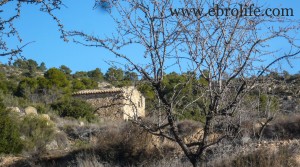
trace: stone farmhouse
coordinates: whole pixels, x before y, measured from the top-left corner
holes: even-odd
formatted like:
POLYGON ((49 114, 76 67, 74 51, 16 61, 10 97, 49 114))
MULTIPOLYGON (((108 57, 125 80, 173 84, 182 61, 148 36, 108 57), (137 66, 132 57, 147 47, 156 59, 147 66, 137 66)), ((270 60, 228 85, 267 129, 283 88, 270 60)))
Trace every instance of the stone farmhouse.
POLYGON ((83 90, 73 93, 73 97, 79 98, 85 100, 92 105, 95 109, 95 113, 99 116, 101 120, 120 120, 137 119, 140 117, 145 117, 145 98, 135 87, 131 86, 130 87, 116 88, 97 89, 89 90, 83 90))

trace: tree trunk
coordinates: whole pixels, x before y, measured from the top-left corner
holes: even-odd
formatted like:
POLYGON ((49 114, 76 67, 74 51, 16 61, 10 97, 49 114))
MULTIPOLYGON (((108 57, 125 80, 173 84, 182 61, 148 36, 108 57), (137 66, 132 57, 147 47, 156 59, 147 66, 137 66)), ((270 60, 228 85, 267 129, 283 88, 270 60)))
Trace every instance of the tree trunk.
POLYGON ((193 167, 199 167, 200 166, 200 162, 198 158, 194 157, 194 158, 189 159, 192 164, 193 167))

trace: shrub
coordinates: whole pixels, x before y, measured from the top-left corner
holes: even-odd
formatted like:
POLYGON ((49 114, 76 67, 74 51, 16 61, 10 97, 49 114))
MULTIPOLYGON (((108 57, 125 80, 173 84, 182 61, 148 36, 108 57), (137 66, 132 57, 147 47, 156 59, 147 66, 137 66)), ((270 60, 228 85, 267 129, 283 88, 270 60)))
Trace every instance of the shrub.
POLYGON ((54 68, 52 68, 47 71, 46 71, 44 75, 47 80, 48 78, 48 81, 50 85, 62 88, 68 87, 70 83, 69 82, 67 79, 67 77, 63 72, 58 69, 54 68))
POLYGON ((4 105, 1 102, 0 104, 0 153, 10 154, 10 153, 14 154, 16 153, 20 153, 23 147, 22 142, 22 141, 20 138, 19 127, 17 123, 17 119, 10 111, 5 109, 4 105))
POLYGON ((220 167, 218 166, 227 167, 235 166, 248 167, 265 167, 269 166, 276 167, 280 167, 284 166, 287 167, 291 167, 298 166, 296 161, 292 158, 293 156, 293 151, 289 148, 285 146, 283 146, 278 148, 278 151, 272 151, 268 148, 259 149, 259 150, 252 152, 248 154, 241 154, 236 157, 233 160, 227 159, 223 161, 222 160, 222 164, 215 165, 213 166, 220 167))
POLYGON ((182 120, 184 121, 180 121, 177 126, 178 126, 178 130, 180 134, 181 135, 186 137, 187 136, 195 134, 195 131, 196 133, 198 129, 202 128, 202 124, 198 122, 190 120, 182 120))
POLYGON ((53 104, 51 106, 53 109, 58 111, 58 115, 62 117, 73 117, 77 119, 81 118, 85 118, 88 121, 92 121, 95 117, 93 113, 94 110, 92 106, 86 102, 78 99, 74 99, 72 98, 70 99, 66 99, 53 104))
POLYGON ((162 158, 162 157, 167 155, 161 155, 157 149, 153 147, 150 147, 151 141, 151 134, 147 133, 140 128, 131 123, 124 123, 124 124, 112 126, 109 126, 102 128, 102 133, 98 137, 98 142, 97 140, 98 146, 97 155, 104 161, 116 164, 123 166, 125 165, 129 165, 137 166, 141 163, 148 161, 154 160, 155 161, 162 158))
POLYGON ((300 137, 300 116, 298 115, 294 115, 286 118, 282 118, 277 120, 271 124, 266 126, 266 127, 263 132, 263 137, 269 139, 276 139, 274 138, 281 139, 299 139, 300 137))
POLYGON ((31 114, 26 116, 25 116, 23 121, 22 122, 21 127, 21 131, 24 136, 25 140, 24 144, 26 151, 34 153, 43 153, 46 149, 46 144, 52 140, 54 136, 54 124, 44 118, 31 114))
POLYGON ((268 96, 264 94, 261 94, 259 98, 259 103, 260 101, 258 108, 259 106, 259 110, 261 113, 272 112, 276 112, 278 110, 279 106, 278 98, 275 96, 268 96))

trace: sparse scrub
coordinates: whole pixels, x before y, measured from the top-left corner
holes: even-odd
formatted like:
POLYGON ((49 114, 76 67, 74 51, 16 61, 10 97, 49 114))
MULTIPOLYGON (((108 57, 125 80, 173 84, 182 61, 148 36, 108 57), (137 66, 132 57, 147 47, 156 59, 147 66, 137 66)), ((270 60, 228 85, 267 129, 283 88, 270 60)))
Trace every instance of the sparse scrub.
POLYGON ((18 118, 12 113, 8 110, 7 111, 2 103, 0 103, 0 154, 3 153, 7 154, 14 153, 12 154, 19 153, 20 153, 23 147, 22 141, 20 138, 19 127, 18 122, 18 118))
POLYGON ((194 134, 199 128, 203 128, 202 127, 200 122, 198 122, 191 120, 185 120, 178 123, 178 129, 179 133, 183 136, 188 136, 194 134))
POLYGON ((69 143, 68 136, 63 132, 58 132, 60 133, 55 133, 53 139, 57 142, 59 149, 68 149, 69 147, 69 143))
POLYGON ((149 161, 162 158, 162 156, 169 156, 167 155, 160 155, 157 149, 149 147, 151 139, 151 135, 145 132, 140 128, 128 122, 129 123, 124 123, 120 126, 116 127, 106 127, 105 132, 104 132, 98 136, 98 149, 97 153, 102 160, 108 162, 118 165, 137 165, 142 163, 145 161, 149 161))
POLYGON ((222 163, 214 165, 212 166, 219 167, 230 167, 234 166, 241 167, 288 167, 294 167, 300 165, 295 162, 296 161, 292 158, 293 154, 293 153, 291 149, 287 147, 279 147, 279 149, 274 151, 274 150, 267 148, 260 149, 254 152, 247 154, 237 155, 239 156, 232 158, 234 159, 227 158, 229 159, 223 159, 222 163))
POLYGON ((21 127, 20 125, 22 135, 24 136, 24 142, 25 150, 30 153, 33 154, 37 154, 44 153, 46 150, 46 144, 52 140, 53 139, 54 131, 54 124, 44 118, 30 114, 30 115, 25 116, 23 121, 21 123, 21 127))
POLYGON ((111 167, 113 166, 109 164, 104 162, 99 161, 99 157, 98 157, 95 155, 80 154, 76 156, 76 166, 79 167, 111 167))
POLYGON ((263 132, 263 137, 269 139, 299 139, 300 137, 300 116, 298 115, 290 115, 285 118, 281 118, 275 121, 271 124, 267 126, 266 127, 263 132))
POLYGON ((91 136, 95 135, 97 134, 99 130, 97 126, 92 125, 88 125, 80 126, 77 122, 75 125, 75 122, 68 122, 68 123, 61 127, 59 128, 62 130, 66 133, 71 140, 80 140, 89 141, 91 136))

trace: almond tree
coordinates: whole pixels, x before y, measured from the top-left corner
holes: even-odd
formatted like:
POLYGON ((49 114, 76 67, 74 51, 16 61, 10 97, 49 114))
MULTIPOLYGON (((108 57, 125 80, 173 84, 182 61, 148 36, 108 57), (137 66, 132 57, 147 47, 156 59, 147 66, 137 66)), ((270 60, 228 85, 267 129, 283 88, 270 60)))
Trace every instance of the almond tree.
POLYGON ((244 97, 261 82, 260 78, 281 60, 288 60, 295 57, 300 51, 299 42, 296 38, 296 32, 300 26, 299 22, 292 17, 244 16, 237 15, 233 16, 209 15, 209 10, 221 8, 239 8, 241 3, 244 7, 260 8, 262 10, 267 6, 259 6, 250 0, 243 1, 231 0, 210 1, 206 0, 185 0, 180 3, 169 0, 158 1, 154 0, 117 0, 111 2, 112 9, 110 13, 116 24, 116 32, 108 37, 102 38, 79 31, 72 31, 67 34, 74 38, 75 42, 86 46, 104 48, 125 61, 128 68, 135 71, 151 85, 159 102, 155 111, 150 112, 162 113, 150 122, 146 122, 142 120, 131 120, 154 135, 161 136, 178 144, 186 156, 195 167, 201 165, 206 150, 224 139, 229 139, 238 132, 239 124, 233 121, 239 114, 244 97), (203 125, 203 133, 197 141, 186 142, 178 130, 178 114, 185 112, 185 109, 194 105, 201 112, 204 121, 198 123, 203 125), (174 86, 171 97, 166 95, 165 88, 163 81, 166 73, 172 69, 184 74, 186 78, 183 82, 174 86), (183 108, 178 108, 179 103, 185 98, 184 89, 195 77, 205 79, 208 85, 196 84, 196 96, 183 108), (198 9, 204 9, 202 14, 186 14, 172 15, 176 6, 187 8, 191 11, 198 9), (142 48, 144 55, 134 55, 126 53, 125 48, 142 48), (279 42, 288 46, 288 48, 279 48, 273 44, 279 42), (210 135, 218 133, 216 140, 210 140, 210 135))

